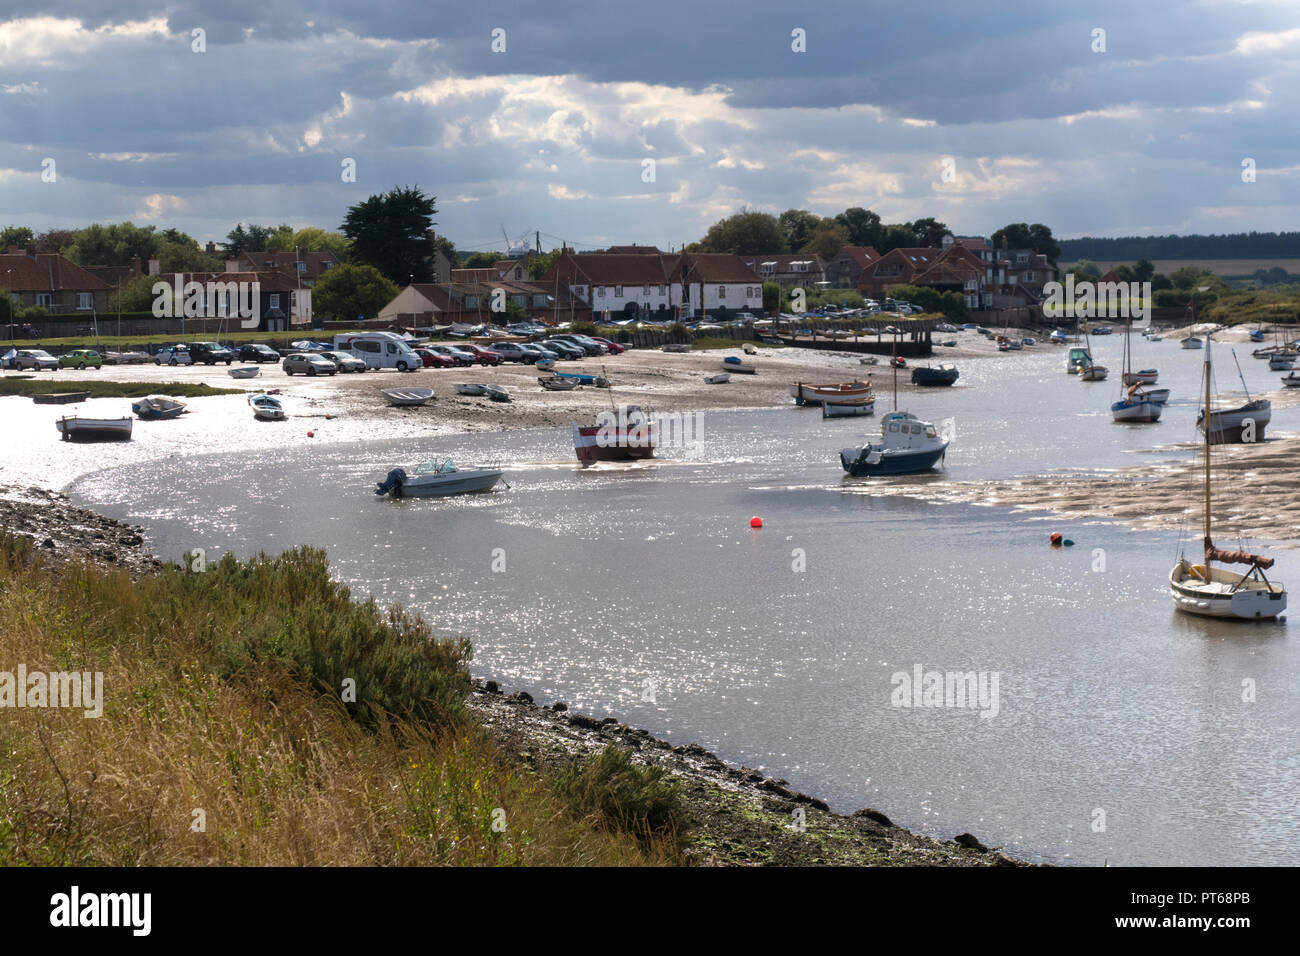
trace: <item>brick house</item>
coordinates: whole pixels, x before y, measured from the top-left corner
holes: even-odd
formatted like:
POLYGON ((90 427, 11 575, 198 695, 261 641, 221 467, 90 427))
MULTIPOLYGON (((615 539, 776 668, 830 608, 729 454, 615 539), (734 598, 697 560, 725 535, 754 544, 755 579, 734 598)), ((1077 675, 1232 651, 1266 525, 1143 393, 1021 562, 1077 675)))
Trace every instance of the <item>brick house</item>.
POLYGON ((590 319, 592 313, 585 303, 571 299, 566 290, 545 282, 499 278, 490 283, 466 282, 436 283, 417 283, 409 285, 379 311, 378 318, 390 324, 412 327, 428 327, 459 323, 476 324, 501 322, 505 316, 492 310, 494 291, 502 290, 506 304, 524 312, 529 320, 552 324, 567 320, 582 321, 590 319))
POLYGON ((826 263, 820 256, 807 254, 769 254, 771 255, 745 256, 741 257, 746 266, 754 272, 761 282, 772 281, 786 288, 799 286, 811 291, 826 280, 826 263))
POLYGON ((107 313, 108 298, 113 286, 59 254, 27 254, 26 250, 11 245, 7 254, 0 255, 0 288, 8 293, 18 307, 43 306, 53 315, 83 313, 87 316, 107 313))
POLYGON ((880 258, 880 254, 871 246, 845 246, 825 265, 825 278, 832 288, 856 288, 863 270, 873 262, 880 258))
POLYGON ((863 268, 856 288, 867 297, 881 302, 888 297, 890 287, 912 284, 917 276, 932 267, 945 252, 941 249, 919 247, 915 248, 897 248, 889 251, 863 268))

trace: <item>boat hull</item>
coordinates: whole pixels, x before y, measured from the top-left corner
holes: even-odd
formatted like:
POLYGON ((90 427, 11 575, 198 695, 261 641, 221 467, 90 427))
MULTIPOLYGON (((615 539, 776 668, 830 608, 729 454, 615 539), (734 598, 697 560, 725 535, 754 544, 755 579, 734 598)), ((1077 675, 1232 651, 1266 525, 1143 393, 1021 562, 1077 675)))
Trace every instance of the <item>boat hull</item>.
POLYGON ((873 389, 871 383, 859 382, 835 383, 817 384, 796 383, 791 386, 790 393, 797 403, 803 405, 817 405, 827 401, 837 401, 862 400, 872 397, 873 389))
MULTIPOLYGON (((1265 437, 1265 430, 1271 419, 1271 403, 1266 400, 1257 400, 1234 409, 1221 410, 1212 412, 1210 418, 1210 444, 1250 443, 1263 441, 1265 437)), ((1204 410, 1198 413, 1197 426, 1204 430, 1204 410)))
POLYGON ((1081 380, 1094 382, 1105 380, 1108 374, 1108 369, 1102 366, 1097 366, 1093 365, 1082 369, 1079 373, 1081 380))
POLYGON ((1217 567, 1211 569, 1211 580, 1207 582, 1191 575, 1191 566, 1183 559, 1171 570, 1169 578, 1170 592, 1176 609, 1191 615, 1214 618, 1259 620, 1274 618, 1286 611, 1287 595, 1284 587, 1277 581, 1267 585, 1217 567), (1233 585, 1241 582, 1241 586, 1233 591, 1233 585))
POLYGON ((132 418, 114 419, 95 419, 71 417, 64 417, 55 423, 64 440, 94 442, 131 440, 132 432, 132 418))
POLYGON ((1201 339, 1193 337, 1181 340, 1180 345, 1182 349, 1201 349, 1205 346, 1201 339))
POLYGON ((434 390, 426 388, 413 388, 409 389, 386 389, 381 392, 389 405, 396 407, 413 407, 425 405, 434 398, 434 390))
POLYGON ((1124 373, 1122 377, 1123 384, 1128 385, 1138 384, 1145 385, 1151 385, 1156 383, 1158 379, 1158 371, 1153 369, 1124 373))
POLYGON ((1153 401, 1120 401, 1112 404, 1111 409, 1115 421, 1123 423, 1153 423, 1159 420, 1162 409, 1161 405, 1153 401))
POLYGON ((654 426, 648 424, 644 429, 635 428, 625 429, 621 428, 603 429, 598 427, 580 428, 574 423, 573 436, 576 456, 581 463, 632 461, 653 458, 657 436, 654 426))
POLYGON ((851 477, 864 477, 920 473, 933 469, 946 452, 946 442, 941 447, 922 450, 890 451, 882 451, 878 461, 869 461, 870 456, 861 454, 864 449, 844 449, 841 453, 841 462, 844 469, 851 477))
POLYGON ((866 416, 874 413, 874 399, 857 401, 826 401, 821 404, 823 418, 846 417, 866 416))
POLYGON ((443 497, 455 495, 488 491, 502 478, 501 470, 484 469, 475 471, 455 472, 448 475, 419 475, 406 479, 401 485, 400 497, 421 498, 443 497))
POLYGON ((955 368, 939 368, 917 367, 912 370, 911 380, 913 384, 920 386, 952 386, 957 380, 960 372, 955 368))

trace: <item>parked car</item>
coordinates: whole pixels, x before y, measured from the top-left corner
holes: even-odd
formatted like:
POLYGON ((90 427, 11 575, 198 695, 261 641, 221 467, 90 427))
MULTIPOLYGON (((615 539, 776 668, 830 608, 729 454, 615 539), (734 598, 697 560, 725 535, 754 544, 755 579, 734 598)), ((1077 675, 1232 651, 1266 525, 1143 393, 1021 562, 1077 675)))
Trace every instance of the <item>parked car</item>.
POLYGON ((240 362, 252 362, 260 364, 266 362, 279 362, 281 357, 278 351, 264 344, 246 344, 239 349, 238 358, 240 362))
POLYGON ((431 351, 446 356, 452 360, 455 365, 462 366, 473 365, 476 359, 474 353, 467 350, 461 345, 454 346, 444 345, 430 345, 424 347, 431 351))
POLYGON ((467 344, 460 347, 464 350, 470 352, 474 355, 476 361, 481 365, 499 365, 502 360, 501 354, 495 351, 484 348, 476 344, 467 344))
POLYGON ((610 355, 617 355, 626 351, 626 347, 601 336, 593 336, 590 338, 599 343, 605 345, 610 355))
POLYGON ((34 349, 17 351, 14 361, 14 367, 19 370, 26 369, 38 370, 47 369, 53 370, 57 368, 59 364, 57 359, 44 350, 34 349))
POLYGON ((103 365, 102 357, 97 351, 90 349, 77 349, 66 353, 58 358, 58 367, 63 368, 71 367, 80 370, 88 367, 98 369, 103 365))
POLYGON ((503 361, 527 364, 531 361, 529 353, 522 348, 519 343, 509 342, 493 343, 492 350, 500 355, 503 361))
POLYGON ((229 366, 235 358, 235 352, 215 342, 193 342, 189 347, 192 361, 196 364, 200 362, 209 366, 214 365, 218 362, 223 362, 229 366))
POLYGON ((581 359, 587 355, 586 351, 575 344, 564 339, 552 338, 546 340, 544 344, 547 349, 559 353, 561 358, 571 360, 581 359))
POLYGON ((154 356, 155 365, 167 364, 172 366, 192 364, 192 358, 186 345, 177 345, 160 349, 154 356))
POLYGON ((446 368, 453 367, 457 364, 451 357, 424 347, 418 347, 413 349, 416 355, 420 357, 425 368, 435 367, 436 368, 446 368))
POLYGON ((555 337, 549 341, 559 340, 567 342, 583 350, 584 354, 594 356, 609 352, 604 346, 583 335, 566 333, 555 337))
POLYGON ((298 372, 311 376, 322 374, 335 375, 338 370, 333 362, 317 353, 293 353, 285 358, 282 363, 283 370, 290 376, 298 372))
POLYGON ((560 358, 560 354, 540 344, 528 343, 521 343, 520 347, 526 356, 525 360, 527 364, 535 364, 538 360, 547 359, 554 361, 560 358))
POLYGON ((320 357, 324 358, 332 362, 338 370, 345 373, 356 372, 364 372, 368 369, 366 363, 362 360, 343 352, 337 351, 326 351, 318 353, 320 357))

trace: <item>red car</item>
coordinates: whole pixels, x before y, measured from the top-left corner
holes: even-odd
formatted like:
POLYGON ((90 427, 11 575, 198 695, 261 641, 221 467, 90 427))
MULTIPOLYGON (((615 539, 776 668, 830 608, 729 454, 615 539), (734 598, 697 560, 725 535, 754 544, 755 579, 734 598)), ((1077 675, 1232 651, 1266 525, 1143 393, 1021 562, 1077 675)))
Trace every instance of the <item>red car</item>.
POLYGON ((626 347, 610 340, 599 336, 590 336, 588 337, 608 347, 609 354, 614 355, 620 354, 626 350, 626 347))
POLYGON ((499 353, 486 349, 474 344, 463 344, 456 347, 472 353, 479 365, 499 365, 502 361, 502 357, 499 353))
POLYGON ((454 366, 454 361, 449 357, 425 348, 417 348, 413 350, 422 360, 424 367, 446 368, 454 366))

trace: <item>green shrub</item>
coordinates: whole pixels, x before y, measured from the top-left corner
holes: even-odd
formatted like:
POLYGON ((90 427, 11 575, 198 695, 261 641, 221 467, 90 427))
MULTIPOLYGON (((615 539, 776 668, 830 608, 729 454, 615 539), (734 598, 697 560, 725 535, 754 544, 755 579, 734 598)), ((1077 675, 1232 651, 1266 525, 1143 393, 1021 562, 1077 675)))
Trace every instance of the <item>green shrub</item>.
POLYGON ((612 744, 599 754, 584 761, 575 761, 557 773, 554 783, 557 792, 579 816, 595 819, 604 828, 631 833, 644 841, 660 835, 683 835, 687 828, 687 818, 682 805, 679 782, 660 766, 637 765, 627 752, 612 744))

